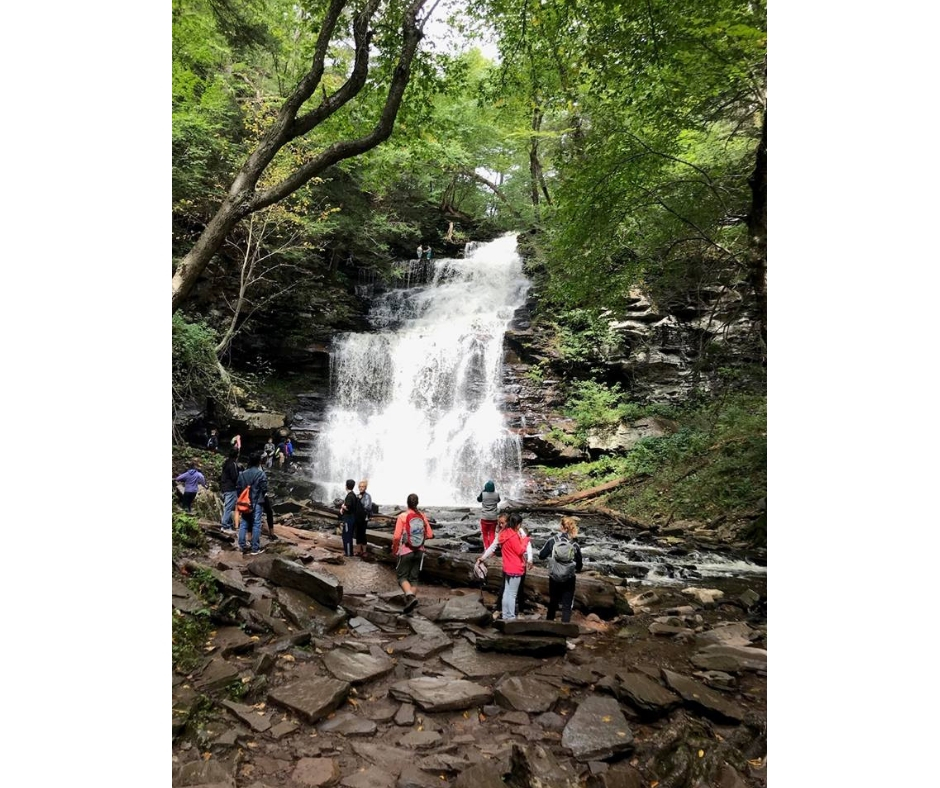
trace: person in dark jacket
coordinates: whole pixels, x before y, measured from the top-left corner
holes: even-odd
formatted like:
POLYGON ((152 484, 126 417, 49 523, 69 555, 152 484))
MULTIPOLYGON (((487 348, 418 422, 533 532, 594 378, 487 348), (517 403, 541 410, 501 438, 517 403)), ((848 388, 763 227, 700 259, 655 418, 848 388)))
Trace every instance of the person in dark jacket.
POLYGON ((559 604, 562 612, 561 619, 564 623, 570 622, 575 588, 575 574, 583 569, 583 563, 580 546, 574 540, 578 535, 577 519, 570 516, 561 517, 559 534, 550 538, 539 552, 539 560, 549 559, 549 599, 546 618, 550 621, 554 620, 559 604), (571 576, 559 581, 553 577, 555 563, 561 567, 560 571, 571 576), (571 560, 564 562, 555 559, 558 554, 571 560), (559 548, 559 553, 553 553, 557 544, 559 548))
POLYGON ((260 467, 261 461, 261 452, 254 452, 249 457, 248 468, 239 474, 236 486, 236 491, 239 495, 246 487, 250 487, 251 511, 242 514, 238 532, 238 540, 239 546, 244 553, 249 549, 246 540, 248 527, 251 527, 251 555, 257 555, 264 551, 260 544, 263 513, 263 501, 268 488, 267 476, 260 467))
POLYGON ((367 492, 368 480, 363 479, 358 482, 359 498, 359 507, 357 511, 355 525, 355 540, 357 548, 356 555, 363 558, 367 557, 367 536, 368 522, 372 512, 372 500, 371 495, 367 492))
POLYGON ((235 531, 234 517, 235 507, 237 497, 236 486, 241 469, 237 462, 238 452, 234 447, 230 452, 228 457, 223 465, 220 478, 220 488, 223 498, 223 511, 221 521, 221 531, 230 533, 235 531))
POLYGON ((346 492, 346 496, 340 510, 340 517, 342 521, 342 540, 345 556, 353 556, 353 544, 356 514, 358 510, 359 500, 354 490, 356 483, 352 478, 345 481, 346 492))

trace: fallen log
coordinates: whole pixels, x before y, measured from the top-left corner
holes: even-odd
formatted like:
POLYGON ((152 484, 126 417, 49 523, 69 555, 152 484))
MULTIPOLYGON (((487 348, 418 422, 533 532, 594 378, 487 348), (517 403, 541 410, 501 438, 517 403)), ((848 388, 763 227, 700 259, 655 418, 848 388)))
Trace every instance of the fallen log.
MULTIPOLYGON (((464 587, 481 583, 472 574, 473 566, 478 554, 456 553, 435 548, 432 540, 428 540, 421 572, 426 579, 464 587)), ((586 613, 596 613, 602 617, 611 617, 618 614, 632 612, 622 596, 618 594, 614 585, 606 580, 581 574, 576 578, 574 606, 586 613)), ((367 537, 370 551, 382 563, 394 564, 397 559, 391 555, 392 536, 380 531, 368 530, 367 537)), ((548 602, 548 572, 537 565, 527 572, 525 583, 526 594, 534 596, 544 603, 548 602)), ((488 572, 483 586, 494 593, 499 593, 502 581, 502 571, 498 560, 492 560, 487 564, 488 572)))
POLYGON ((545 505, 563 505, 595 497, 612 490, 630 481, 629 477, 621 477, 612 481, 575 493, 546 500, 542 502, 545 505))

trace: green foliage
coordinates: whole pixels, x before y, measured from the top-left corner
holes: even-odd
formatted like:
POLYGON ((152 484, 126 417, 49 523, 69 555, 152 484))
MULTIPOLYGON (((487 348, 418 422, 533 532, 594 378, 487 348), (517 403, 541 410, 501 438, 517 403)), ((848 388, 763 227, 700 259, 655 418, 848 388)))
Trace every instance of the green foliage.
MULTIPOLYGON (((643 439, 626 454, 606 454, 593 461, 573 464, 560 468, 540 468, 546 476, 575 483, 582 489, 620 478, 632 479, 636 482, 611 494, 608 504, 641 519, 662 515, 707 521, 719 517, 751 516, 755 512, 758 500, 766 496, 766 396, 751 394, 733 394, 718 402, 708 402, 678 412, 672 409, 660 410, 660 414, 678 419, 679 428, 671 434, 643 439)), ((616 391, 591 384, 578 389, 586 394, 576 401, 585 423, 609 423, 624 404, 616 391)), ((651 414, 653 408, 637 409, 632 405, 632 418, 651 414)))
POLYGON ((178 610, 174 610, 172 620, 172 660, 174 670, 184 674, 193 670, 201 664, 205 658, 204 648, 211 630, 211 625, 208 615, 208 611, 200 611, 195 614, 188 614, 178 610))
POLYGON ((196 569, 185 579, 185 584, 210 606, 218 602, 220 597, 216 582, 211 572, 204 569, 196 569))
POLYGON ((172 397, 174 410, 183 402, 190 399, 201 401, 208 397, 223 399, 228 391, 220 376, 218 362, 215 349, 218 338, 216 332, 203 322, 188 322, 178 310, 172 317, 172 397))
POLYGON ((174 511, 172 517, 172 544, 175 555, 186 548, 206 549, 207 545, 205 535, 199 526, 196 517, 181 511, 174 511))
POLYGON ((599 314, 596 310, 581 308, 570 310, 560 313, 555 329, 557 338, 557 348, 562 361, 568 364, 595 365, 610 352, 613 342, 613 336, 609 324, 609 320, 599 314))

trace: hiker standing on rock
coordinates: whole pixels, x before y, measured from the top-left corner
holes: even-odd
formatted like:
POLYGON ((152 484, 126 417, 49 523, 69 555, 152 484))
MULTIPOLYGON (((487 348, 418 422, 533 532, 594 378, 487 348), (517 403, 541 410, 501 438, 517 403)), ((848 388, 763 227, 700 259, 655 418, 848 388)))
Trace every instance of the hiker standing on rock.
MULTIPOLYGON (((509 514, 503 512, 498 515, 496 530, 496 536, 490 545, 477 560, 475 564, 485 564, 486 560, 493 555, 499 546, 498 535, 508 526, 509 514)), ((493 609, 496 616, 501 615, 502 607, 502 602, 506 584, 506 575, 503 573, 500 589, 493 609)), ((523 574, 516 599, 518 608, 521 613, 525 605, 525 574, 523 574)), ((533 559, 533 553, 531 543, 526 546, 526 569, 532 565, 533 559)), ((520 536, 525 536, 524 530, 520 528, 520 536)))
POLYGON ((498 515, 498 504, 502 498, 495 491, 494 481, 490 480, 485 483, 483 490, 477 497, 477 501, 482 503, 480 526, 484 549, 487 550, 494 541, 498 515))
POLYGON ((187 513, 191 513, 192 504, 196 497, 200 485, 206 489, 209 489, 204 476, 199 469, 199 462, 195 459, 191 459, 189 468, 174 479, 175 482, 183 484, 183 491, 181 497, 181 503, 183 510, 187 513))
POLYGON ((412 611, 417 604, 417 583, 423 560, 426 539, 433 538, 433 533, 426 515, 417 509, 419 500, 417 495, 413 493, 407 496, 407 510, 397 516, 392 544, 392 554, 398 556, 396 575, 399 584, 406 595, 405 613, 412 611))
MULTIPOLYGON (((497 543, 501 551, 504 585, 501 591, 502 619, 508 621, 516 618, 515 607, 521 584, 532 555, 529 537, 520 534, 522 516, 516 512, 509 516, 507 525, 499 531, 497 541, 490 547, 494 550, 497 543)), ((483 562, 489 553, 485 553, 477 562, 483 562)))
POLYGON ((561 605, 561 620, 565 623, 570 622, 574 596, 576 573, 582 570, 583 564, 580 546, 574 540, 578 535, 577 519, 570 516, 561 517, 559 534, 550 538, 539 552, 540 560, 549 559, 549 599, 546 618, 550 621, 554 620, 557 609, 561 605))
POLYGON ((353 542, 355 530, 355 525, 356 515, 359 504, 359 500, 354 491, 356 483, 352 478, 345 481, 346 496, 340 510, 340 517, 342 521, 342 531, 341 531, 344 555, 351 557, 353 556, 353 542))
POLYGON ((239 496, 246 487, 250 487, 249 494, 251 505, 250 511, 242 514, 238 530, 238 542, 242 552, 247 552, 248 546, 246 541, 247 529, 251 526, 251 555, 257 555, 263 552, 260 543, 263 513, 263 500, 268 488, 267 476, 260 467, 261 461, 261 452, 253 452, 249 457, 248 468, 239 474, 236 487, 239 496))
POLYGON ((237 496, 237 482, 241 469, 237 463, 238 451, 233 448, 229 453, 228 457, 222 467, 220 479, 220 488, 223 498, 223 511, 221 521, 221 530, 226 533, 235 531, 234 515, 237 496))
POLYGON ((372 501, 371 496, 367 491, 368 479, 359 480, 358 488, 359 492, 358 507, 356 514, 355 527, 356 554, 361 557, 366 557, 367 553, 367 537, 368 521, 372 512, 372 501))

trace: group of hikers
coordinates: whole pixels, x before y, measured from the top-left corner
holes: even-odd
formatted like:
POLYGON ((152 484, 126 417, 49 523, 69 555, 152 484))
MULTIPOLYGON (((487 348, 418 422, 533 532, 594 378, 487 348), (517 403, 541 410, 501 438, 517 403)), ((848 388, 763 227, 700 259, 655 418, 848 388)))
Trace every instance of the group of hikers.
MULTIPOLYGON (((526 572, 534 566, 534 553, 531 538, 524 530, 522 514, 499 512, 500 497, 493 481, 489 479, 476 499, 482 506, 480 525, 484 551, 474 564, 474 574, 482 581, 486 576, 486 561, 498 551, 502 562, 502 584, 495 610, 505 622, 515 619, 517 608, 523 609, 526 572)), ((267 476, 261 466, 270 460, 269 445, 273 445, 273 438, 262 452, 251 452, 245 470, 238 464, 239 450, 234 443, 222 468, 220 483, 223 500, 221 531, 229 533, 237 531, 238 545, 242 551, 257 555, 263 552, 260 541, 263 522, 266 517, 270 539, 277 539, 273 532, 274 515, 269 493, 267 476)), ((576 540, 578 533, 577 518, 565 516, 560 519, 559 532, 548 539, 538 553, 538 560, 547 561, 549 576, 548 620, 554 620, 560 608, 562 622, 570 622, 574 598, 576 575, 583 567, 581 549, 576 540)), ((428 517, 418 509, 418 496, 413 493, 407 496, 407 509, 397 516, 392 543, 392 555, 397 557, 396 578, 405 595, 405 613, 417 606, 417 585, 427 541, 434 536, 428 517)), ((350 478, 345 482, 346 495, 339 509, 344 555, 367 558, 367 528, 374 509, 366 478, 357 482, 350 478)), ((200 486, 209 489, 197 459, 193 459, 188 470, 176 477, 184 511, 189 512, 200 486)))
MULTIPOLYGON (((516 618, 517 599, 521 610, 523 603, 523 591, 526 573, 534 564, 531 540, 522 525, 523 519, 520 513, 499 513, 498 508, 501 498, 496 491, 494 481, 488 480, 476 500, 482 504, 480 524, 484 553, 475 561, 475 574, 482 579, 486 577, 486 560, 500 549, 503 581, 497 604, 501 618, 506 621, 516 618)), ((538 553, 539 560, 548 560, 549 580, 549 599, 546 618, 553 621, 560 607, 562 622, 569 623, 573 605, 576 573, 582 571, 583 563, 580 546, 575 540, 578 533, 577 518, 566 516, 561 518, 558 534, 551 536, 538 553)))
MULTIPOLYGON (((290 435, 284 436, 277 444, 275 436, 271 435, 265 444, 262 455, 262 460, 264 467, 271 469, 276 461, 279 468, 289 469, 294 453, 294 448, 290 435)), ((207 439, 206 448, 210 451, 219 451, 219 440, 218 429, 212 428, 207 439)), ((235 450, 240 454, 242 447, 242 440, 240 434, 236 434, 229 441, 231 449, 235 450)))

